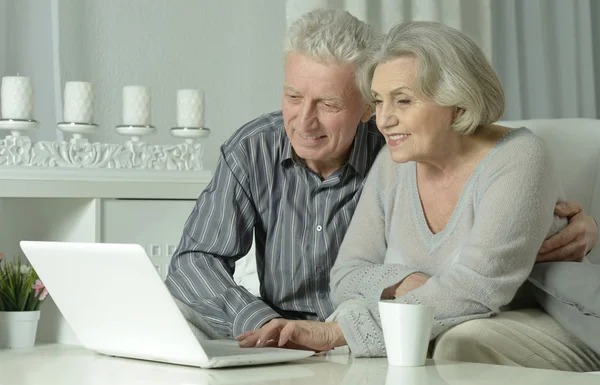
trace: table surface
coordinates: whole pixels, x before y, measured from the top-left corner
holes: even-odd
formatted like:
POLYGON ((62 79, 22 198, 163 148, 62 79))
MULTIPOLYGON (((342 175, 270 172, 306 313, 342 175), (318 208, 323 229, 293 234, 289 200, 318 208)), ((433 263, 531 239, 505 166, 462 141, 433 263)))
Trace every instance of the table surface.
POLYGON ((457 384, 564 385, 600 385, 600 374, 565 372, 478 364, 428 361, 426 366, 414 368, 390 367, 385 358, 365 359, 354 359, 348 355, 347 351, 333 352, 321 357, 313 357, 285 364, 235 368, 212 369, 208 370, 183 366, 104 356, 82 348, 62 345, 43 345, 31 349, 13 350, 0 350, 0 385, 52 385, 56 384, 67 385, 137 385, 193 385, 216 384, 288 384, 293 385, 348 384, 451 385, 457 384))

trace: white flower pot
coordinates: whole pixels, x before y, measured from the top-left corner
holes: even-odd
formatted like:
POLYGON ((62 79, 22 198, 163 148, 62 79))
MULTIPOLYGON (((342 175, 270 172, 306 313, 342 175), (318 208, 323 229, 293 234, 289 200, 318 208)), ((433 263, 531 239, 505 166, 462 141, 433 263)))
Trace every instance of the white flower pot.
POLYGON ((0 312, 0 349, 5 348, 26 348, 34 346, 39 318, 40 318, 40 310, 36 311, 8 312, 0 312))

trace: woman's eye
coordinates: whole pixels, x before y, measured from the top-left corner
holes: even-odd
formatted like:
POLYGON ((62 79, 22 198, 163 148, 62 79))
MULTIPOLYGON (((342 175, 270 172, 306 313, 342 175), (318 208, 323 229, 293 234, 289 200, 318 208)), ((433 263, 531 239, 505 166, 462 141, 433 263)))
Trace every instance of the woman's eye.
POLYGON ((410 100, 404 99, 400 99, 402 100, 398 100, 398 103, 403 104, 410 104, 410 100))
POLYGON ((382 104, 382 100, 375 100, 373 103, 376 105, 378 105, 382 104))

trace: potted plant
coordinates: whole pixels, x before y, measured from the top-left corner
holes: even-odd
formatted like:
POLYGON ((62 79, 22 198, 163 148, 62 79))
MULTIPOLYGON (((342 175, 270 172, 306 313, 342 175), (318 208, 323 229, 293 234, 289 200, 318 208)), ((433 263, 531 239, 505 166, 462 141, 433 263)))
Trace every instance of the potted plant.
POLYGON ((4 260, 4 255, 0 253, 0 348, 21 348, 32 347, 35 342, 38 321, 40 316, 40 307, 48 294, 46 289, 33 268, 22 262, 21 257, 9 262, 4 260))

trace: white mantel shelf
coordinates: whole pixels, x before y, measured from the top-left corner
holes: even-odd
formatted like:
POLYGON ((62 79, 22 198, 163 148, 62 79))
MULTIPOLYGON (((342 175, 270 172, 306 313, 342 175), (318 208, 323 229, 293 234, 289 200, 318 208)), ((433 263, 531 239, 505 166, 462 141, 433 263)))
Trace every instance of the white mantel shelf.
MULTIPOLYGON (((23 240, 118 243, 134 243, 143 246, 161 276, 166 277, 171 257, 181 237, 184 225, 192 210, 198 197, 210 182, 212 176, 210 171, 154 168, 58 167, 50 167, 26 165, 11 166, 3 165, 0 169, 0 251, 10 258, 22 254, 18 243, 23 240)), ((37 336, 39 341, 55 342, 76 345, 80 343, 53 302, 51 296, 42 307, 37 336)), ((3 379, 0 373, 0 385, 3 379)))
POLYGON ((191 171, 143 169, 72 168, 62 168, 11 166, 2 166, 0 170, 0 197, 29 198, 109 198, 132 199, 196 199, 213 177, 211 171, 191 171))

